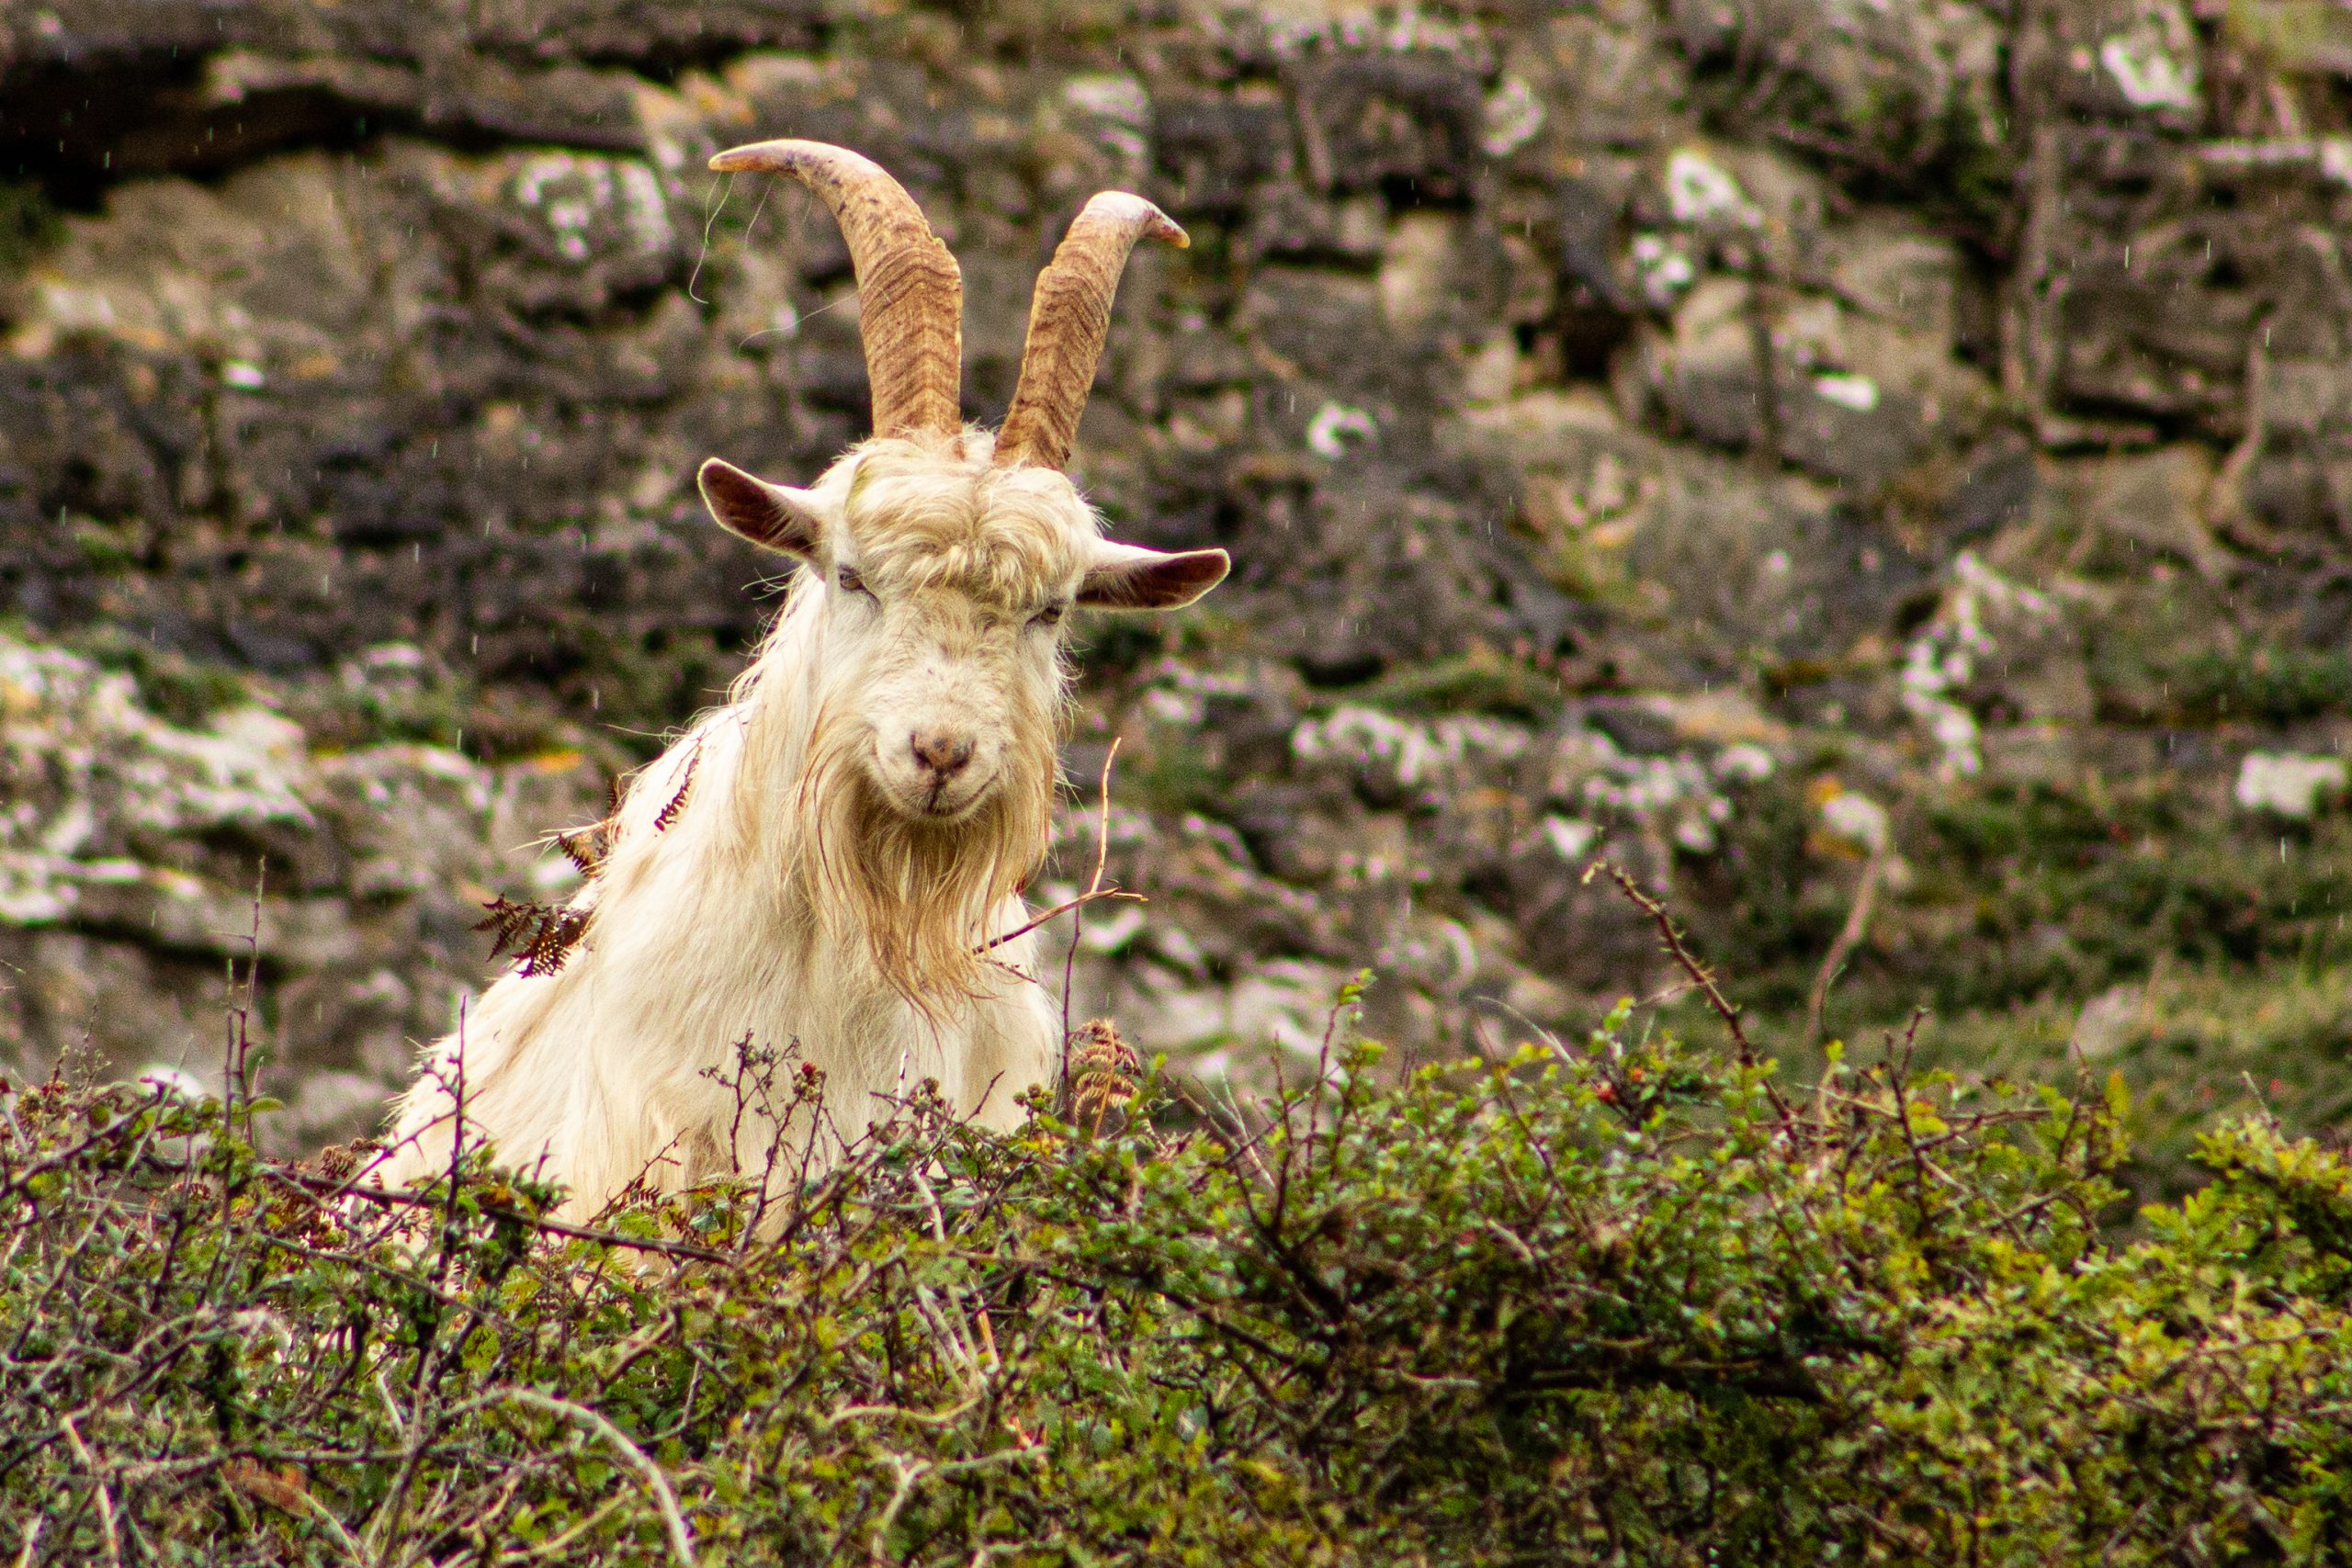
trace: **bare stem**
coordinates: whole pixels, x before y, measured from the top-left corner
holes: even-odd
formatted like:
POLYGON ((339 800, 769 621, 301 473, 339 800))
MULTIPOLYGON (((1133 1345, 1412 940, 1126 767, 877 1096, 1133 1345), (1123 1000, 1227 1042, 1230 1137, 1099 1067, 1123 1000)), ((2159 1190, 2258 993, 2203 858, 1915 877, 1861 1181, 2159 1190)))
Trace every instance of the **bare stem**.
POLYGON ((528 1388, 512 1385, 499 1392, 505 1398, 584 1426, 600 1438, 641 1478, 662 1517, 674 1557, 687 1568, 695 1568, 695 1561, 690 1535, 669 1482, 657 1464, 605 1416, 586 1407, 528 1388))
MULTIPOLYGON (((1742 1010, 1729 1000, 1712 972, 1691 953, 1663 903, 1644 890, 1629 874, 1613 863, 1597 860, 1588 866, 1580 881, 1589 885, 1596 875, 1606 874, 1634 904, 1648 917, 1658 932, 1663 950, 1681 968, 1725 1027, 1741 1066, 1752 1069, 1760 1067, 1760 1059, 1744 1030, 1742 1010)), ((1790 1107, 1768 1079, 1762 1087, 1785 1122, 1791 1119, 1790 1107)))
POLYGON ((1144 895, 1114 887, 1094 889, 1054 906, 1016 929, 994 938, 977 951, 983 953, 1028 934, 1064 914, 1078 910, 1095 902, 1105 900, 1148 902, 1144 895))
POLYGON ((1804 1040, 1808 1052, 1823 1039, 1826 1011, 1830 989, 1851 953, 1865 938, 1891 853, 1891 846, 1883 843, 1871 852, 1864 866, 1848 918, 1824 958, 1809 993, 1804 1040))
MULTIPOLYGON (((549 1235, 587 1241, 612 1247, 662 1254, 701 1262, 736 1266, 741 1260, 722 1253, 675 1241, 629 1236, 616 1232, 573 1224, 506 1205, 478 1203, 478 1211, 484 1215, 549 1235)), ((439 1207, 446 1199, 429 1193, 403 1189, 381 1188, 316 1176, 292 1168, 277 1167, 268 1173, 275 1179, 334 1199, 354 1199, 384 1205, 404 1207, 439 1207)))
POLYGON ((122 1562, 119 1540, 113 1504, 106 1483, 105 1474, 80 1436, 70 1416, 62 1422, 61 1428, 75 1456, 91 1472, 93 1495, 110 1562, 119 1568, 122 1562))
POLYGON ((1085 892, 1052 907, 1013 930, 994 937, 975 951, 983 953, 1034 931, 1061 915, 1082 909, 1085 906, 1104 899, 1144 902, 1144 896, 1104 885, 1107 852, 1110 773, 1121 741, 1114 737, 1105 759, 1100 780, 1097 856, 1091 883, 1085 892))

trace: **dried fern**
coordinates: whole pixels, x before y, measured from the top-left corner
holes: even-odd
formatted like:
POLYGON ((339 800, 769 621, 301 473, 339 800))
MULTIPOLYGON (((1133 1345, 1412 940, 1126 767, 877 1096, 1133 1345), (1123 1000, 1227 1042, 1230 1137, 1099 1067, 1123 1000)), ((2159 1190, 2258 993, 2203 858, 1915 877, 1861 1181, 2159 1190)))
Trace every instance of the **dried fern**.
POLYGON ((556 831, 550 836, 554 847, 569 860, 583 878, 593 880, 602 872, 615 844, 622 792, 617 778, 607 784, 606 811, 599 820, 576 829, 556 831))
POLYGON ((1123 1108, 1135 1098, 1141 1066, 1136 1054, 1120 1036, 1114 1021, 1106 1018, 1093 1019, 1073 1033, 1070 1064, 1073 1116, 1099 1135, 1105 1118, 1113 1111, 1123 1108))
POLYGON ((472 929, 494 933, 492 957, 518 955, 523 959, 520 973, 528 977, 557 973, 586 932, 592 916, 589 910, 530 901, 511 901, 502 897, 486 903, 487 917, 472 929))
POLYGON ((554 847, 568 859, 584 878, 593 879, 601 872, 609 854, 612 843, 611 824, 608 818, 576 829, 557 832, 551 837, 554 847))
POLYGON ((694 783, 701 753, 700 742, 688 758, 676 791, 655 817, 653 826, 657 832, 665 830, 676 821, 684 807, 694 783))

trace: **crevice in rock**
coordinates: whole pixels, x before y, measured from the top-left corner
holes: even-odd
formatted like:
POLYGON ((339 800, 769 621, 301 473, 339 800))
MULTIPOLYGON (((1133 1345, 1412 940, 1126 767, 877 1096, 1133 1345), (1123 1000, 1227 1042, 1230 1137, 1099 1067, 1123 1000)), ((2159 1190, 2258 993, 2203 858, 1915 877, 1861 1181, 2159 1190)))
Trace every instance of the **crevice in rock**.
POLYGON ((51 204, 66 210, 95 211, 114 182, 164 175, 209 180, 266 157, 304 148, 349 149, 387 134, 410 134, 475 154, 514 144, 543 144, 613 153, 643 150, 631 100, 635 82, 672 83, 686 69, 715 69, 751 48, 813 47, 822 40, 813 20, 757 16, 758 7, 736 7, 715 17, 631 17, 567 40, 560 56, 499 39, 425 40, 396 55, 374 50, 309 51, 243 47, 233 39, 209 50, 158 40, 0 61, 0 177, 36 185, 51 204))
POLYGON ((565 104, 535 110, 524 78, 501 78, 452 85, 403 65, 229 54, 200 56, 174 50, 22 64, 0 76, 0 175, 37 184, 51 204, 65 210, 96 211, 111 184, 166 175, 209 180, 266 157, 302 148, 351 149, 390 132, 420 136, 463 152, 482 152, 514 142, 546 141, 595 151, 636 151, 640 140, 616 92, 605 106, 565 104))

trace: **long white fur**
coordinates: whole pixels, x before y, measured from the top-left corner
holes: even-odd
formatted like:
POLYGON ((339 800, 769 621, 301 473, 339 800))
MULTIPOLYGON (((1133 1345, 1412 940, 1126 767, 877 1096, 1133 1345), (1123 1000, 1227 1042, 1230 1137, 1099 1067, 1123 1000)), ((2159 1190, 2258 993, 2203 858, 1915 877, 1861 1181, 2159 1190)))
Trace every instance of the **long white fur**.
POLYGON ((948 441, 878 440, 842 459, 812 491, 788 492, 829 518, 826 541, 794 583, 771 634, 723 706, 705 716, 632 780, 616 814, 607 860, 572 906, 593 912, 584 938, 555 974, 506 973, 427 1054, 422 1076, 401 1102, 377 1180, 409 1186, 447 1168, 460 1092, 467 1145, 486 1138, 503 1164, 550 1173, 571 1190, 567 1213, 594 1213, 634 1179, 670 1191, 727 1171, 761 1172, 780 1136, 790 1169, 812 1138, 821 1166, 834 1133, 741 1112, 733 1089, 740 1041, 786 1055, 774 1091, 787 1100, 797 1059, 823 1073, 828 1116, 845 1138, 860 1134, 885 1097, 933 1078, 950 1104, 992 1128, 1017 1123, 1023 1091, 1051 1077, 1058 1058, 1057 1010, 1035 976, 1035 935, 1009 940, 935 986, 888 960, 901 922, 944 922, 930 952, 968 954, 1031 918, 1015 889, 1045 852, 1055 778, 1052 744, 1067 689, 1057 631, 1038 637, 1035 604, 1073 598, 1102 562, 1149 554, 1101 541, 1096 516, 1058 472, 988 468, 988 435, 971 431, 948 441), (942 829, 936 864, 915 858, 900 897, 854 882, 860 844, 907 831, 865 739, 943 703, 999 728, 1001 807, 942 829), (852 559, 916 628, 864 621, 833 576, 852 559))

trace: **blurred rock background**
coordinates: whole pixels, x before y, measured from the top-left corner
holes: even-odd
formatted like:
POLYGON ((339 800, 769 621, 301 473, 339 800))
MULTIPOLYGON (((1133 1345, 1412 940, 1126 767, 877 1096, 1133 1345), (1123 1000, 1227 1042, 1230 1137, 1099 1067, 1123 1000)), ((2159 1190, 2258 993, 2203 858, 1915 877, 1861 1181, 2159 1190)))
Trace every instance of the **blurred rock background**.
POLYGON ((1010 397, 1031 278, 1088 193, 1136 187, 1188 225, 1193 249, 1137 253, 1080 448, 1082 480, 1124 537, 1234 551, 1236 580, 1184 618, 1093 624, 1055 893, 1091 867, 1098 772, 1115 735, 1110 864, 1150 905, 1095 907, 1076 953, 1077 1001, 1203 1073, 1254 1071, 1265 1038, 1311 1050, 1336 984, 1373 966, 1373 1023, 1410 1058, 1507 1042, 1673 984, 1634 910, 1581 873, 1604 855, 1671 900, 1775 1052, 1801 1061, 1932 1009, 1922 1050, 1971 1072, 2120 1072, 2165 1183, 2194 1117, 2258 1097, 2300 1128, 2352 1122, 2344 749, 2352 705, 2352 6, 2340 0, 1634 0, 1367 7, 1315 0, 1012 0, 960 7, 827 0, 16 0, 0 26, 0 1055, 213 1070, 235 966, 258 947, 251 1020, 292 1142, 357 1131, 489 966, 479 903, 565 886, 539 835, 596 816, 607 784, 724 686, 779 585, 700 513, 690 474, 705 455, 803 479, 863 430, 866 402, 846 252, 799 192, 704 171, 717 147, 786 133, 856 145, 910 184, 965 266, 967 413, 993 421, 1010 397))

